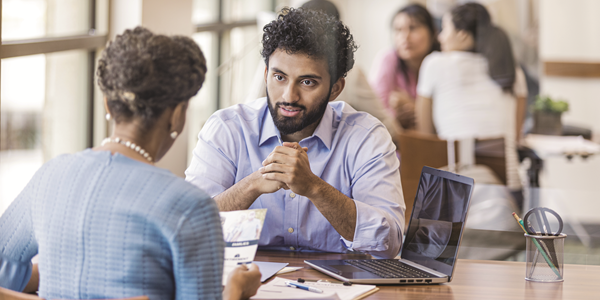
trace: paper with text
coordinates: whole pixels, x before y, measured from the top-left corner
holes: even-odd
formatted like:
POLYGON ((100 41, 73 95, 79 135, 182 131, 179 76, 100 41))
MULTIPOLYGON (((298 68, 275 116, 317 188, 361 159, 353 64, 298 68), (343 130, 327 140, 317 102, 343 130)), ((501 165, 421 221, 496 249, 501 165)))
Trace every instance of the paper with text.
POLYGON ((250 210, 245 210, 224 212, 220 212, 221 223, 223 230, 223 234, 226 246, 224 252, 224 267, 222 283, 225 285, 228 277, 232 270, 239 265, 251 263, 254 259, 257 249, 261 231, 266 215, 267 209, 252 209, 250 210))
POLYGON ((342 300, 348 300, 359 299, 363 296, 371 293, 377 290, 376 285, 360 285, 354 284, 350 286, 345 286, 340 283, 320 282, 311 282, 307 281, 301 284, 314 287, 321 289, 324 293, 317 293, 290 287, 284 283, 290 280, 279 277, 276 277, 271 281, 261 286, 258 290, 257 294, 250 298, 256 300, 273 300, 296 299, 329 299, 333 300, 337 299, 342 300))

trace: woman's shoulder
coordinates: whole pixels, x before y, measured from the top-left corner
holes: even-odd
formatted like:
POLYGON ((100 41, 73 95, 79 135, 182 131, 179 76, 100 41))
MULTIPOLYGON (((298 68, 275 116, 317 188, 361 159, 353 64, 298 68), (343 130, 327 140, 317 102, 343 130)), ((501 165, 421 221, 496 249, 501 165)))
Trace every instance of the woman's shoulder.
POLYGON ((146 173, 144 185, 148 190, 153 191, 151 194, 157 195, 155 201, 163 202, 163 204, 168 206, 173 204, 174 201, 182 202, 189 202, 191 203, 199 201, 203 202, 212 198, 205 192, 184 179, 177 176, 168 170, 153 166, 148 165, 149 168, 141 168, 137 170, 138 174, 133 176, 138 176, 143 175, 140 173, 146 173))
POLYGON ((448 60, 448 53, 446 52, 433 51, 424 58, 422 64, 438 64, 443 62, 444 61, 448 60))
POLYGON ((433 51, 424 58, 422 63, 421 66, 421 70, 426 69, 428 69, 427 70, 440 68, 443 65, 445 60, 447 60, 445 53, 436 51, 433 51))
POLYGON ((381 78, 386 77, 395 72, 398 64, 398 59, 395 49, 392 48, 379 51, 373 60, 368 76, 369 82, 374 83, 378 82, 381 78))
POLYGON ((479 54, 463 51, 450 51, 442 52, 438 51, 434 51, 426 56, 423 62, 424 64, 428 63, 429 64, 454 64, 466 61, 473 60, 479 60, 482 58, 479 54))
POLYGON ((217 211, 215 201, 205 192, 190 183, 168 171, 164 172, 160 170, 151 174, 144 174, 149 176, 145 176, 139 173, 140 177, 145 178, 144 182, 140 182, 131 186, 132 190, 138 191, 137 197, 144 200, 135 202, 142 204, 134 209, 142 214, 148 214, 148 220, 155 224, 171 233, 175 232, 178 225, 182 220, 189 218, 196 218, 198 214, 206 216, 207 211, 217 211), (141 190, 139 188, 143 186, 141 190))
POLYGON ((487 60, 482 54, 473 52, 465 51, 452 51, 450 52, 444 52, 446 59, 456 65, 464 65, 468 64, 475 65, 485 65, 487 69, 487 60))
POLYGON ((98 176, 109 176, 104 180, 107 185, 113 183, 121 185, 125 181, 133 186, 142 186, 150 192, 146 195, 155 195, 156 200, 167 200, 192 198, 193 199, 211 199, 206 193, 195 186, 165 169, 132 159, 119 153, 112 153, 109 151, 96 151, 92 149, 87 149, 83 151, 71 154, 63 154, 56 157, 47 162, 41 169, 50 170, 54 169, 64 172, 68 172, 71 168, 78 169, 82 169, 98 173, 98 176), (108 168, 106 172, 102 171, 104 168, 108 168))
POLYGON ((453 70, 460 69, 487 68, 487 61, 481 54, 464 51, 455 51, 441 52, 435 51, 425 57, 425 58, 422 64, 425 68, 434 69, 445 69, 450 68, 453 70))
POLYGON ((141 192, 147 197, 154 197, 156 201, 166 202, 173 201, 180 201, 187 198, 198 200, 211 199, 208 195, 193 185, 182 178, 177 176, 170 171, 159 167, 135 160, 119 153, 112 153, 109 151, 97 151, 88 149, 78 153, 59 156, 55 160, 58 162, 67 163, 71 160, 82 165, 87 165, 86 169, 90 170, 95 169, 99 172, 99 176, 108 176, 105 180, 107 185, 113 184, 117 184, 121 186, 123 182, 127 182, 131 188, 144 187, 145 191, 141 192), (107 168, 105 172, 101 170, 107 168))
POLYGON ((382 51, 380 55, 383 62, 394 62, 398 60, 398 57, 397 52, 395 48, 390 48, 382 51))

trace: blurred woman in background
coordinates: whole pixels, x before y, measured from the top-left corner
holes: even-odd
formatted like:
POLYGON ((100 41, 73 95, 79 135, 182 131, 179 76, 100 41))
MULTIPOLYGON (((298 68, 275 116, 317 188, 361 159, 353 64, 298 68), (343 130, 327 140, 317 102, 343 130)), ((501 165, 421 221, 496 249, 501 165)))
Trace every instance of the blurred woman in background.
POLYGON ((417 81, 421 64, 424 58, 434 50, 439 50, 439 45, 433 19, 425 7, 418 4, 411 4, 397 11, 392 22, 394 48, 388 51, 381 57, 379 62, 374 63, 374 67, 370 75, 369 82, 380 98, 390 114, 395 117, 398 123, 405 129, 414 129, 415 123, 414 105, 415 105, 417 81))
POLYGON ((115 119, 114 133, 97 147, 73 154, 62 155, 44 164, 0 219, 0 286, 19 291, 39 291, 40 297, 48 299, 94 299, 121 298, 145 295, 152 299, 242 299, 254 295, 260 284, 260 273, 256 266, 240 267, 230 274, 227 286, 222 288, 224 241, 216 203, 204 192, 166 170, 155 167, 154 163, 162 158, 183 130, 188 102, 200 89, 205 79, 206 61, 198 45, 188 37, 156 35, 144 28, 125 31, 109 44, 98 63, 98 83, 104 94, 108 120, 115 119), (31 264, 31 258, 39 252, 39 267, 31 264))
POLYGON ((506 174, 498 174, 500 178, 505 178, 506 184, 513 191, 520 189, 520 183, 517 170, 516 134, 519 130, 516 125, 517 115, 523 113, 524 107, 521 103, 517 111, 516 99, 523 104, 527 93, 524 75, 515 63, 510 42, 503 30, 491 24, 491 18, 486 8, 477 3, 468 3, 457 7, 442 17, 442 31, 439 36, 442 52, 435 52, 426 57, 421 66, 417 91, 419 96, 417 103, 417 127, 420 132, 436 133, 443 139, 455 140, 472 139, 488 140, 498 138, 503 140, 499 143, 495 141, 482 141, 475 147, 487 148, 504 156, 506 160, 506 174))

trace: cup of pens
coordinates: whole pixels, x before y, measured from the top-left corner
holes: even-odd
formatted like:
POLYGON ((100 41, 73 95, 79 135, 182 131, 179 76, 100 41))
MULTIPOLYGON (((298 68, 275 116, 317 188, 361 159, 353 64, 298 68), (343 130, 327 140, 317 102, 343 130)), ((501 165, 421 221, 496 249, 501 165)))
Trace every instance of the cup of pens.
POLYGON ((560 282, 564 281, 563 277, 564 263, 564 242, 567 235, 562 233, 563 223, 561 217, 554 211, 548 208, 542 207, 536 207, 528 211, 522 220, 513 212, 513 215, 525 233, 526 243, 526 274, 525 279, 529 281, 542 282, 560 282))
POLYGON ((526 274, 525 279, 530 281, 541 282, 560 282, 564 281, 563 276, 563 272, 564 242, 567 234, 562 233, 557 236, 530 235, 525 233, 526 243, 526 274))

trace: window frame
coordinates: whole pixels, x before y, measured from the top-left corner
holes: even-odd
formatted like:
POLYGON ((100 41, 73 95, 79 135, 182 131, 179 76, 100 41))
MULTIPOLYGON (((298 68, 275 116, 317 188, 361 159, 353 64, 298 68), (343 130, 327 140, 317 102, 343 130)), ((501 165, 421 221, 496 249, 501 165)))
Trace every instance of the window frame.
MULTIPOLYGON (((227 42, 225 38, 227 33, 231 32, 232 29, 241 27, 256 26, 258 22, 257 18, 238 21, 228 22, 224 20, 225 13, 224 8, 224 4, 225 0, 219 0, 218 4, 217 21, 213 22, 196 24, 194 33, 207 32, 211 32, 216 33, 216 60, 217 70, 220 70, 227 62, 226 58, 223 57, 223 50, 227 47, 223 44, 227 42)), ((218 75, 216 79, 215 106, 217 109, 221 109, 223 104, 221 90, 222 84, 221 75, 218 75)), ((277 0, 271 0, 271 10, 275 11, 277 4, 277 0)))
MULTIPOLYGON (((89 14, 88 35, 74 35, 55 37, 47 37, 31 39, 4 41, 2 39, 1 28, 2 3, 0 1, 0 39, 2 41, 0 45, 0 59, 41 54, 45 54, 73 50, 88 50, 88 88, 86 101, 88 101, 87 122, 88 128, 86 146, 93 147, 94 129, 94 96, 95 90, 94 77, 97 51, 105 46, 108 39, 108 34, 102 35, 96 35, 97 24, 96 19, 96 0, 88 0, 89 4, 89 14)), ((110 13, 110 1, 108 1, 109 10, 110 13)), ((111 17, 109 12, 108 18, 111 17)), ((107 31, 110 32, 110 27, 107 31)))

